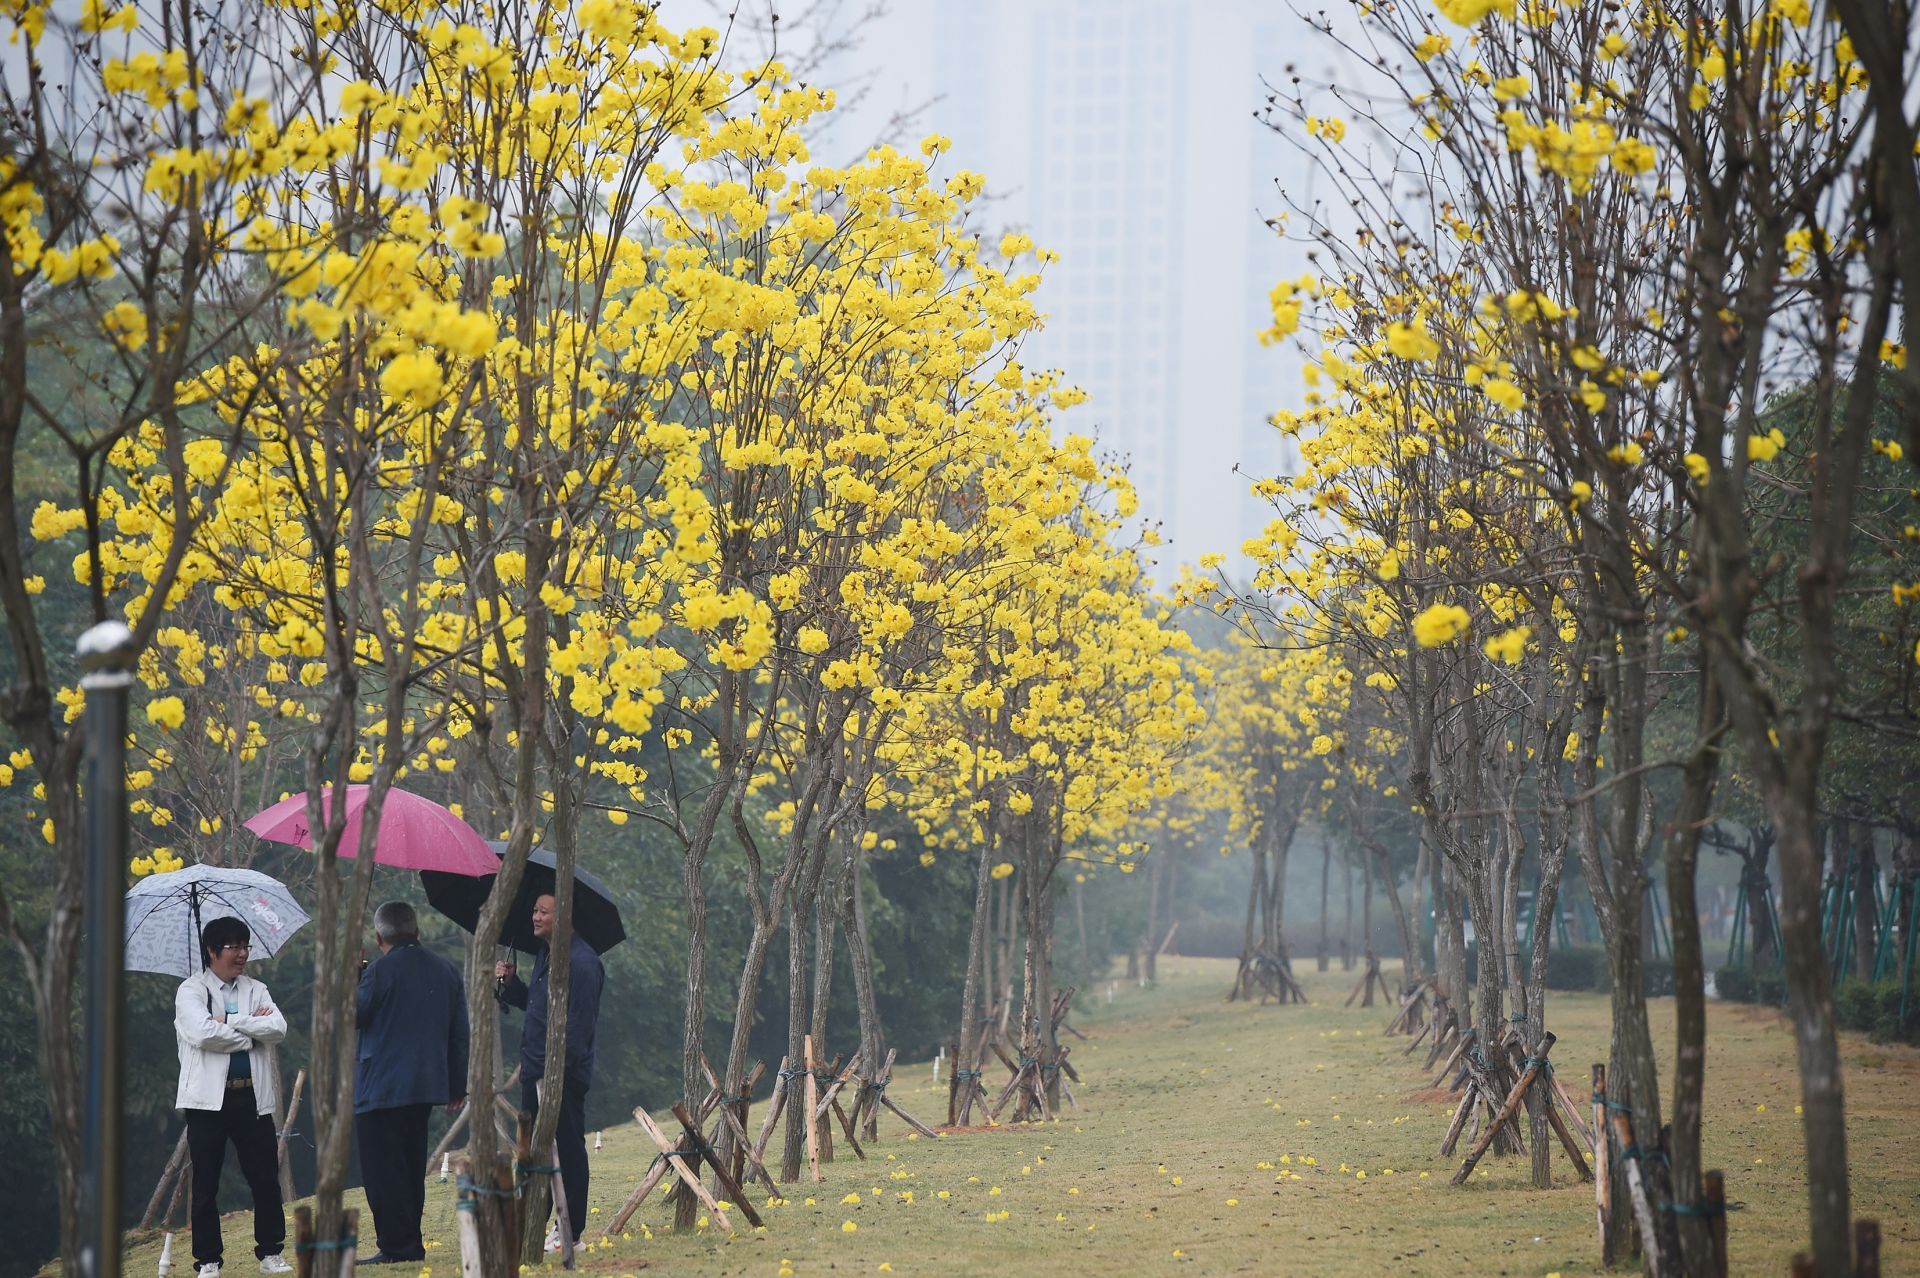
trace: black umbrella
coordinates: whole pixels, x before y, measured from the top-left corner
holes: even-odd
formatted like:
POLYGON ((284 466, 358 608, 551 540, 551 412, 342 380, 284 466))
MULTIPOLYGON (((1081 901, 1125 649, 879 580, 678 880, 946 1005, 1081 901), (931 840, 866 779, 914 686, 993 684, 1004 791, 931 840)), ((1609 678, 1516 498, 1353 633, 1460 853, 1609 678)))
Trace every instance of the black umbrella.
MULTIPOLYGON (((602 955, 627 937, 610 888, 596 876, 577 867, 574 872, 573 929, 602 955)), ((516 897, 501 931, 499 943, 529 954, 537 949, 530 916, 537 897, 554 894, 556 882, 555 856, 551 851, 536 848, 531 854, 516 897)), ((479 914, 494 884, 495 875, 473 876, 437 871, 419 872, 430 905, 470 932, 477 926, 479 914)), ((505 843, 489 843, 496 855, 504 855, 505 843)))

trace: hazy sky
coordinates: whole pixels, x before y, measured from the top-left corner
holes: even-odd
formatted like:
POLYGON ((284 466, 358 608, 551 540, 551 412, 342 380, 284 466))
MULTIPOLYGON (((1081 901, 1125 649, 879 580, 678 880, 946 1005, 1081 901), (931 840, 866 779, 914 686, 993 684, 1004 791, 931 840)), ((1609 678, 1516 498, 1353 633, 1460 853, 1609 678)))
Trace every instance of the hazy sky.
MULTIPOLYGON (((1265 97, 1261 74, 1282 82, 1288 62, 1314 55, 1313 33, 1283 2, 1250 0, 886 0, 884 9, 854 0, 782 6, 783 56, 804 60, 813 30, 853 31, 849 46, 821 61, 816 78, 855 98, 815 147, 820 160, 846 162, 891 130, 908 146, 935 131, 955 141, 945 165, 983 172, 993 196, 988 230, 1018 227, 1061 254, 1040 293, 1048 325, 1025 352, 1029 364, 1062 368, 1093 397, 1061 420, 1129 457, 1145 516, 1164 522, 1163 565, 1238 547, 1272 512, 1248 493, 1249 478, 1284 466, 1283 452, 1264 415, 1297 404, 1299 353, 1286 347, 1260 348, 1255 335, 1268 321, 1266 296, 1275 280, 1307 269, 1301 246, 1284 242, 1262 222, 1281 208, 1276 183, 1298 197, 1310 188, 1306 167, 1291 146, 1252 118, 1265 97)), ((664 16, 713 21, 699 0, 677 0, 664 16)), ((763 24, 765 9, 747 6, 740 25, 763 24)), ((736 50, 746 55, 760 38, 741 29, 736 50)))

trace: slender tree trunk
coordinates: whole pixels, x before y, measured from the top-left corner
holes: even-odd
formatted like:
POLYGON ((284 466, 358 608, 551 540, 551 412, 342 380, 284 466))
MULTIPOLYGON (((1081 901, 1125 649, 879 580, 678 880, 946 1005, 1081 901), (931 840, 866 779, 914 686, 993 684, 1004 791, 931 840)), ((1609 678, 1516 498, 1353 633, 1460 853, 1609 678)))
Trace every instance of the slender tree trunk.
POLYGON ((1817 823, 1811 794, 1781 794, 1769 804, 1778 839, 1782 881, 1781 936, 1800 1074, 1812 1235, 1826 1277, 1826 1257, 1851 1257, 1850 1213, 1843 1075, 1840 1064, 1832 994, 1820 930, 1820 878, 1817 823))
POLYGON ((1165 860, 1163 856, 1154 856, 1149 865, 1149 892, 1146 925, 1141 944, 1144 954, 1144 972, 1146 980, 1153 982, 1157 980, 1157 955, 1160 932, 1161 915, 1160 911, 1161 883, 1164 876, 1165 860))
POLYGON ((1864 983, 1872 980, 1878 938, 1875 889, 1878 873, 1874 828, 1863 820, 1855 823, 1854 850, 1852 860, 1854 905, 1853 920, 1853 976, 1864 983))
MULTIPOLYGON (((544 1047, 545 1071, 537 1086, 539 1109, 531 1132, 530 1155, 537 1165, 547 1165, 557 1131, 567 1067, 567 1040, 571 983, 571 955, 579 806, 576 781, 571 765, 550 769, 554 808, 546 831, 555 856, 554 922, 549 947, 547 1028, 544 1047)), ((527 1180, 522 1189, 523 1228, 520 1264, 534 1267, 544 1261, 544 1229, 552 1204, 552 1178, 536 1175, 527 1180)), ((573 753, 569 738, 563 736, 554 755, 570 758, 573 753)), ((568 1222, 573 1229, 584 1231, 584 1222, 568 1222)), ((471 1123, 487 1114, 484 1107, 471 1123)))
MULTIPOLYGON (((877 1083, 885 1055, 884 1032, 878 1008, 873 977, 871 948, 866 926, 862 883, 865 855, 860 846, 865 823, 856 821, 849 838, 848 903, 842 914, 850 967, 853 976, 860 1024, 860 1048, 863 1060, 862 1073, 869 1085, 877 1083)), ((877 1137, 878 1098, 876 1094, 867 1098, 866 1132, 869 1139, 877 1137)))
POLYGON ((1343 972, 1352 970, 1354 953, 1353 920, 1352 861, 1350 857, 1342 857, 1344 911, 1341 947, 1341 966, 1343 972))
POLYGON ((1323 852, 1320 905, 1319 932, 1316 959, 1317 971, 1327 971, 1329 966, 1329 894, 1332 842, 1323 838, 1323 852))
POLYGON ((1079 957, 1079 982, 1084 987, 1092 982, 1094 974, 1084 907, 1085 885, 1084 881, 1076 881, 1072 890, 1078 939, 1079 957))
POLYGON ((983 822, 983 840, 977 860, 973 925, 969 933, 969 952, 963 988, 959 1034, 956 1040, 959 1046, 954 1065, 955 1071, 978 1070, 984 1053, 984 1019, 981 1015, 981 981, 987 961, 988 942, 987 931, 991 902, 991 868, 998 840, 1000 817, 996 811, 983 822))
MULTIPOLYGON (((1701 831, 1710 817, 1719 764, 1718 737, 1722 729, 1718 690, 1709 675, 1699 678, 1699 716, 1694 749, 1683 771, 1681 796, 1672 818, 1666 825, 1665 850, 1671 917, 1676 1013, 1676 1053, 1669 1148, 1673 1201, 1679 1204, 1704 1204, 1704 1170, 1701 1147, 1705 1067, 1705 964, 1696 901, 1696 872, 1701 831)), ((1710 1274, 1712 1245, 1707 1218, 1689 1211, 1672 1212, 1685 1274, 1710 1274)))
POLYGON ((786 919, 788 942, 788 1004, 787 1065, 789 1072, 784 1112, 783 1156, 780 1177, 783 1184, 799 1180, 805 1153, 805 1115, 803 1075, 805 1068, 805 1038, 810 1032, 807 995, 808 981, 807 941, 809 920, 813 917, 815 886, 809 881, 792 897, 786 919))

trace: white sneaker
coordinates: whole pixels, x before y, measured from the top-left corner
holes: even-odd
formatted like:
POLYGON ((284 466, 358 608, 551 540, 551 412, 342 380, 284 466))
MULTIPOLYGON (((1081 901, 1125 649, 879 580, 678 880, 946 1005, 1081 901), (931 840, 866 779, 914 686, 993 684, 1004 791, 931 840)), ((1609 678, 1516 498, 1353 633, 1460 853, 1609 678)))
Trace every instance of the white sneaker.
MULTIPOLYGON (((558 1226, 556 1218, 550 1225, 544 1244, 544 1252, 557 1253, 561 1251, 561 1245, 558 1226)), ((213 1278, 219 1278, 216 1274, 213 1278)))
POLYGON ((210 1262, 197 1267, 197 1278, 220 1278, 222 1265, 218 1262, 210 1262))
POLYGON ((293 1273, 293 1267, 282 1254, 273 1254, 260 1259, 260 1272, 265 1275, 280 1275, 293 1273))

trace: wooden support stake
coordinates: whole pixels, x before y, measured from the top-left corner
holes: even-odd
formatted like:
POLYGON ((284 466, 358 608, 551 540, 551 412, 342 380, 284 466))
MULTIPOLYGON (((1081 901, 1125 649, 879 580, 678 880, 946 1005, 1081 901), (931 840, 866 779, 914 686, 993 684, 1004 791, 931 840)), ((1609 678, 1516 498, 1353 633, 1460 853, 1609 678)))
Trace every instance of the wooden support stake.
MULTIPOLYGON (((341 1246, 338 1251, 337 1272, 340 1278, 354 1278, 355 1269, 357 1262, 357 1246, 341 1246)), ((346 1209, 343 1218, 343 1235, 341 1241, 358 1238, 360 1213, 359 1209, 346 1209)))
POLYGON ((1020 1067, 1006 1085, 997 1101, 988 1108, 989 1118, 996 1120, 1008 1101, 1020 1086, 1030 1067, 1020 1067))
POLYGON ((302 1205, 294 1209, 294 1261, 296 1278, 313 1278, 312 1273, 313 1214, 310 1206, 302 1205))
POLYGON ((764 1163, 765 1148, 784 1108, 789 1085, 789 1057, 783 1055, 776 1077, 775 1088, 770 1098, 767 1114, 754 1147, 755 1159, 764 1163))
MULTIPOLYGON (((1546 1099, 1545 1112, 1548 1122, 1583 1182, 1593 1180, 1593 1175, 1588 1165, 1583 1147, 1574 1137, 1562 1118, 1553 1096, 1549 1095, 1546 1099)), ((1535 1082, 1536 1090, 1543 1084, 1535 1082)))
POLYGON ((855 1071, 861 1060, 861 1054, 857 1051, 848 1061, 845 1067, 836 1074, 833 1080, 820 1095, 820 1099, 811 1111, 815 1122, 822 1121, 826 1118, 829 1108, 834 1105, 840 1092, 848 1081, 854 1076, 855 1071))
POLYGON ((1555 1096, 1584 1144, 1591 1150, 1594 1145, 1594 1135, 1573 1098, 1557 1074, 1551 1078, 1555 1096))
POLYGON ((1610 1264, 1611 1258, 1607 1253, 1608 1227, 1611 1210, 1610 1149, 1605 1106, 1606 1084, 1606 1065, 1596 1063, 1591 1067, 1593 1119, 1596 1138, 1593 1142, 1597 1227, 1603 1263, 1610 1264))
POLYGON ((1390 1036, 1400 1029, 1416 1007, 1426 996, 1427 983, 1423 981, 1413 987, 1402 1001, 1398 1011, 1383 1032, 1383 1036, 1390 1036))
MULTIPOLYGON (((655 1143, 666 1162, 679 1177, 680 1183, 713 1213, 714 1222, 723 1230, 732 1233, 733 1227, 730 1220, 707 1189, 700 1177, 686 1162, 681 1147, 670 1141, 643 1108, 637 1106, 633 1114, 646 1133, 655 1143)), ((699 1141, 697 1134, 685 1139, 699 1141)))
POLYGON ((904 1111, 890 1096, 882 1095, 881 1103, 921 1136, 928 1139, 938 1139, 938 1133, 904 1111))
POLYGON ((1554 1033, 1548 1032, 1543 1037, 1540 1047, 1536 1049, 1532 1060, 1509 1093, 1504 1103, 1452 1179, 1454 1185, 1462 1184, 1469 1178, 1475 1165, 1492 1144, 1495 1137, 1504 1125, 1511 1123, 1528 1090, 1537 1078, 1556 1039, 1554 1033))
MULTIPOLYGON (((466 1129, 476 1107, 470 1097, 468 1103, 464 1105, 447 1132, 429 1156, 423 1174, 431 1174, 433 1168, 452 1148, 459 1135, 466 1129)), ((496 1091, 496 1103, 512 1091, 517 1083, 520 1071, 518 1067, 496 1091)))
POLYGON ((1710 1248, 1709 1263, 1712 1278, 1728 1278, 1727 1233, 1725 1214, 1725 1183, 1724 1172, 1716 1169, 1705 1172, 1703 1178, 1703 1189, 1710 1248))
POLYGON ((283 1202, 290 1201, 295 1197, 291 1163, 289 1156, 289 1140, 301 1108, 306 1071, 302 1069, 297 1072, 289 1097, 288 1109, 278 1135, 276 1153, 278 1173, 283 1202))
POLYGON ((1880 1254, 1881 1250, 1881 1236, 1878 1222, 1870 1219, 1856 1219, 1855 1224, 1855 1278, 1880 1278, 1881 1272, 1880 1254))
POLYGON ((819 1124, 815 1117, 818 1103, 818 1087, 815 1075, 815 1059, 811 1034, 804 1037, 806 1074, 804 1086, 805 1112, 807 1116, 807 1150, 811 1180, 818 1184, 824 1179, 820 1170, 819 1124))
POLYGON ((1631 1207, 1641 1239, 1643 1263, 1653 1273, 1663 1272, 1659 1241, 1652 1210, 1637 1157, 1626 1157, 1626 1152, 1636 1148, 1630 1115, 1623 1109, 1608 1109, 1613 1137, 1618 1140, 1622 1154, 1622 1167, 1628 1186, 1631 1207))
MULTIPOLYGON (((765 1171, 743 1120, 744 1109, 750 1102, 751 1089, 764 1072, 764 1062, 758 1062, 743 1082, 741 1091, 715 1107, 722 1117, 717 1127, 724 1127, 734 1153, 729 1173, 735 1183, 743 1184, 757 1175, 775 1196, 780 1195, 777 1186, 765 1171)), ((719 1093, 721 1082, 703 1053, 701 1062, 704 1075, 713 1091, 719 1093)), ((703 1105, 703 1118, 707 1112, 703 1105)))
POLYGON ((1466 1092, 1457 1107, 1439 1151, 1442 1157, 1450 1157, 1455 1147, 1468 1118, 1476 1109, 1477 1092, 1474 1084, 1469 1082, 1466 1092))
POLYGON ((1416 1035, 1410 1039, 1409 1043, 1403 1049, 1403 1056, 1410 1056, 1427 1037, 1433 1028, 1435 1022, 1429 1018, 1416 1035))
MULTIPOLYGON (((466 1207, 458 1207, 454 1213, 459 1247, 462 1278, 482 1278, 483 1269, 476 1210, 466 1207)), ((469 1161, 463 1157, 461 1161, 460 1181, 471 1184, 472 1178, 469 1161)), ((460 1198, 467 1199, 472 1198, 469 1192, 461 1191, 460 1198)))
POLYGON ((559 1237, 562 1268, 568 1270, 575 1268, 574 1230, 569 1215, 563 1176, 559 1170, 560 1160, 556 1141, 551 1144, 549 1152, 550 1165, 556 1169, 550 1175, 550 1194, 559 1237))
MULTIPOLYGON (((655 1160, 601 1234, 602 1240, 623 1231, 630 1218, 651 1192, 666 1176, 671 1169, 663 1156, 655 1160)), ((716 1088, 703 1099, 701 1110, 703 1118, 716 1102, 718 1093, 716 1088)))
POLYGON ((1440 1088, 1453 1071, 1477 1034, 1477 1029, 1469 1028, 1461 1034, 1434 1081, 1433 1087, 1440 1088))
POLYGON ((671 1109, 684 1132, 684 1141, 700 1151, 695 1160, 696 1165, 703 1158, 708 1163, 728 1201, 738 1207, 749 1223, 758 1228, 764 1223, 748 1200, 742 1188, 732 1177, 710 1143, 702 1141, 697 1124, 682 1103, 675 1103, 671 1109))
POLYGON ((853 1119, 837 1099, 829 1102, 832 1113, 838 1119, 844 1134, 860 1160, 865 1161, 867 1157, 857 1138, 853 1119))
POLYGON ((183 1128, 175 1147, 156 1184, 138 1227, 143 1231, 154 1227, 158 1214, 167 1201, 167 1192, 172 1185, 175 1177, 182 1174, 188 1158, 188 1132, 183 1128))

